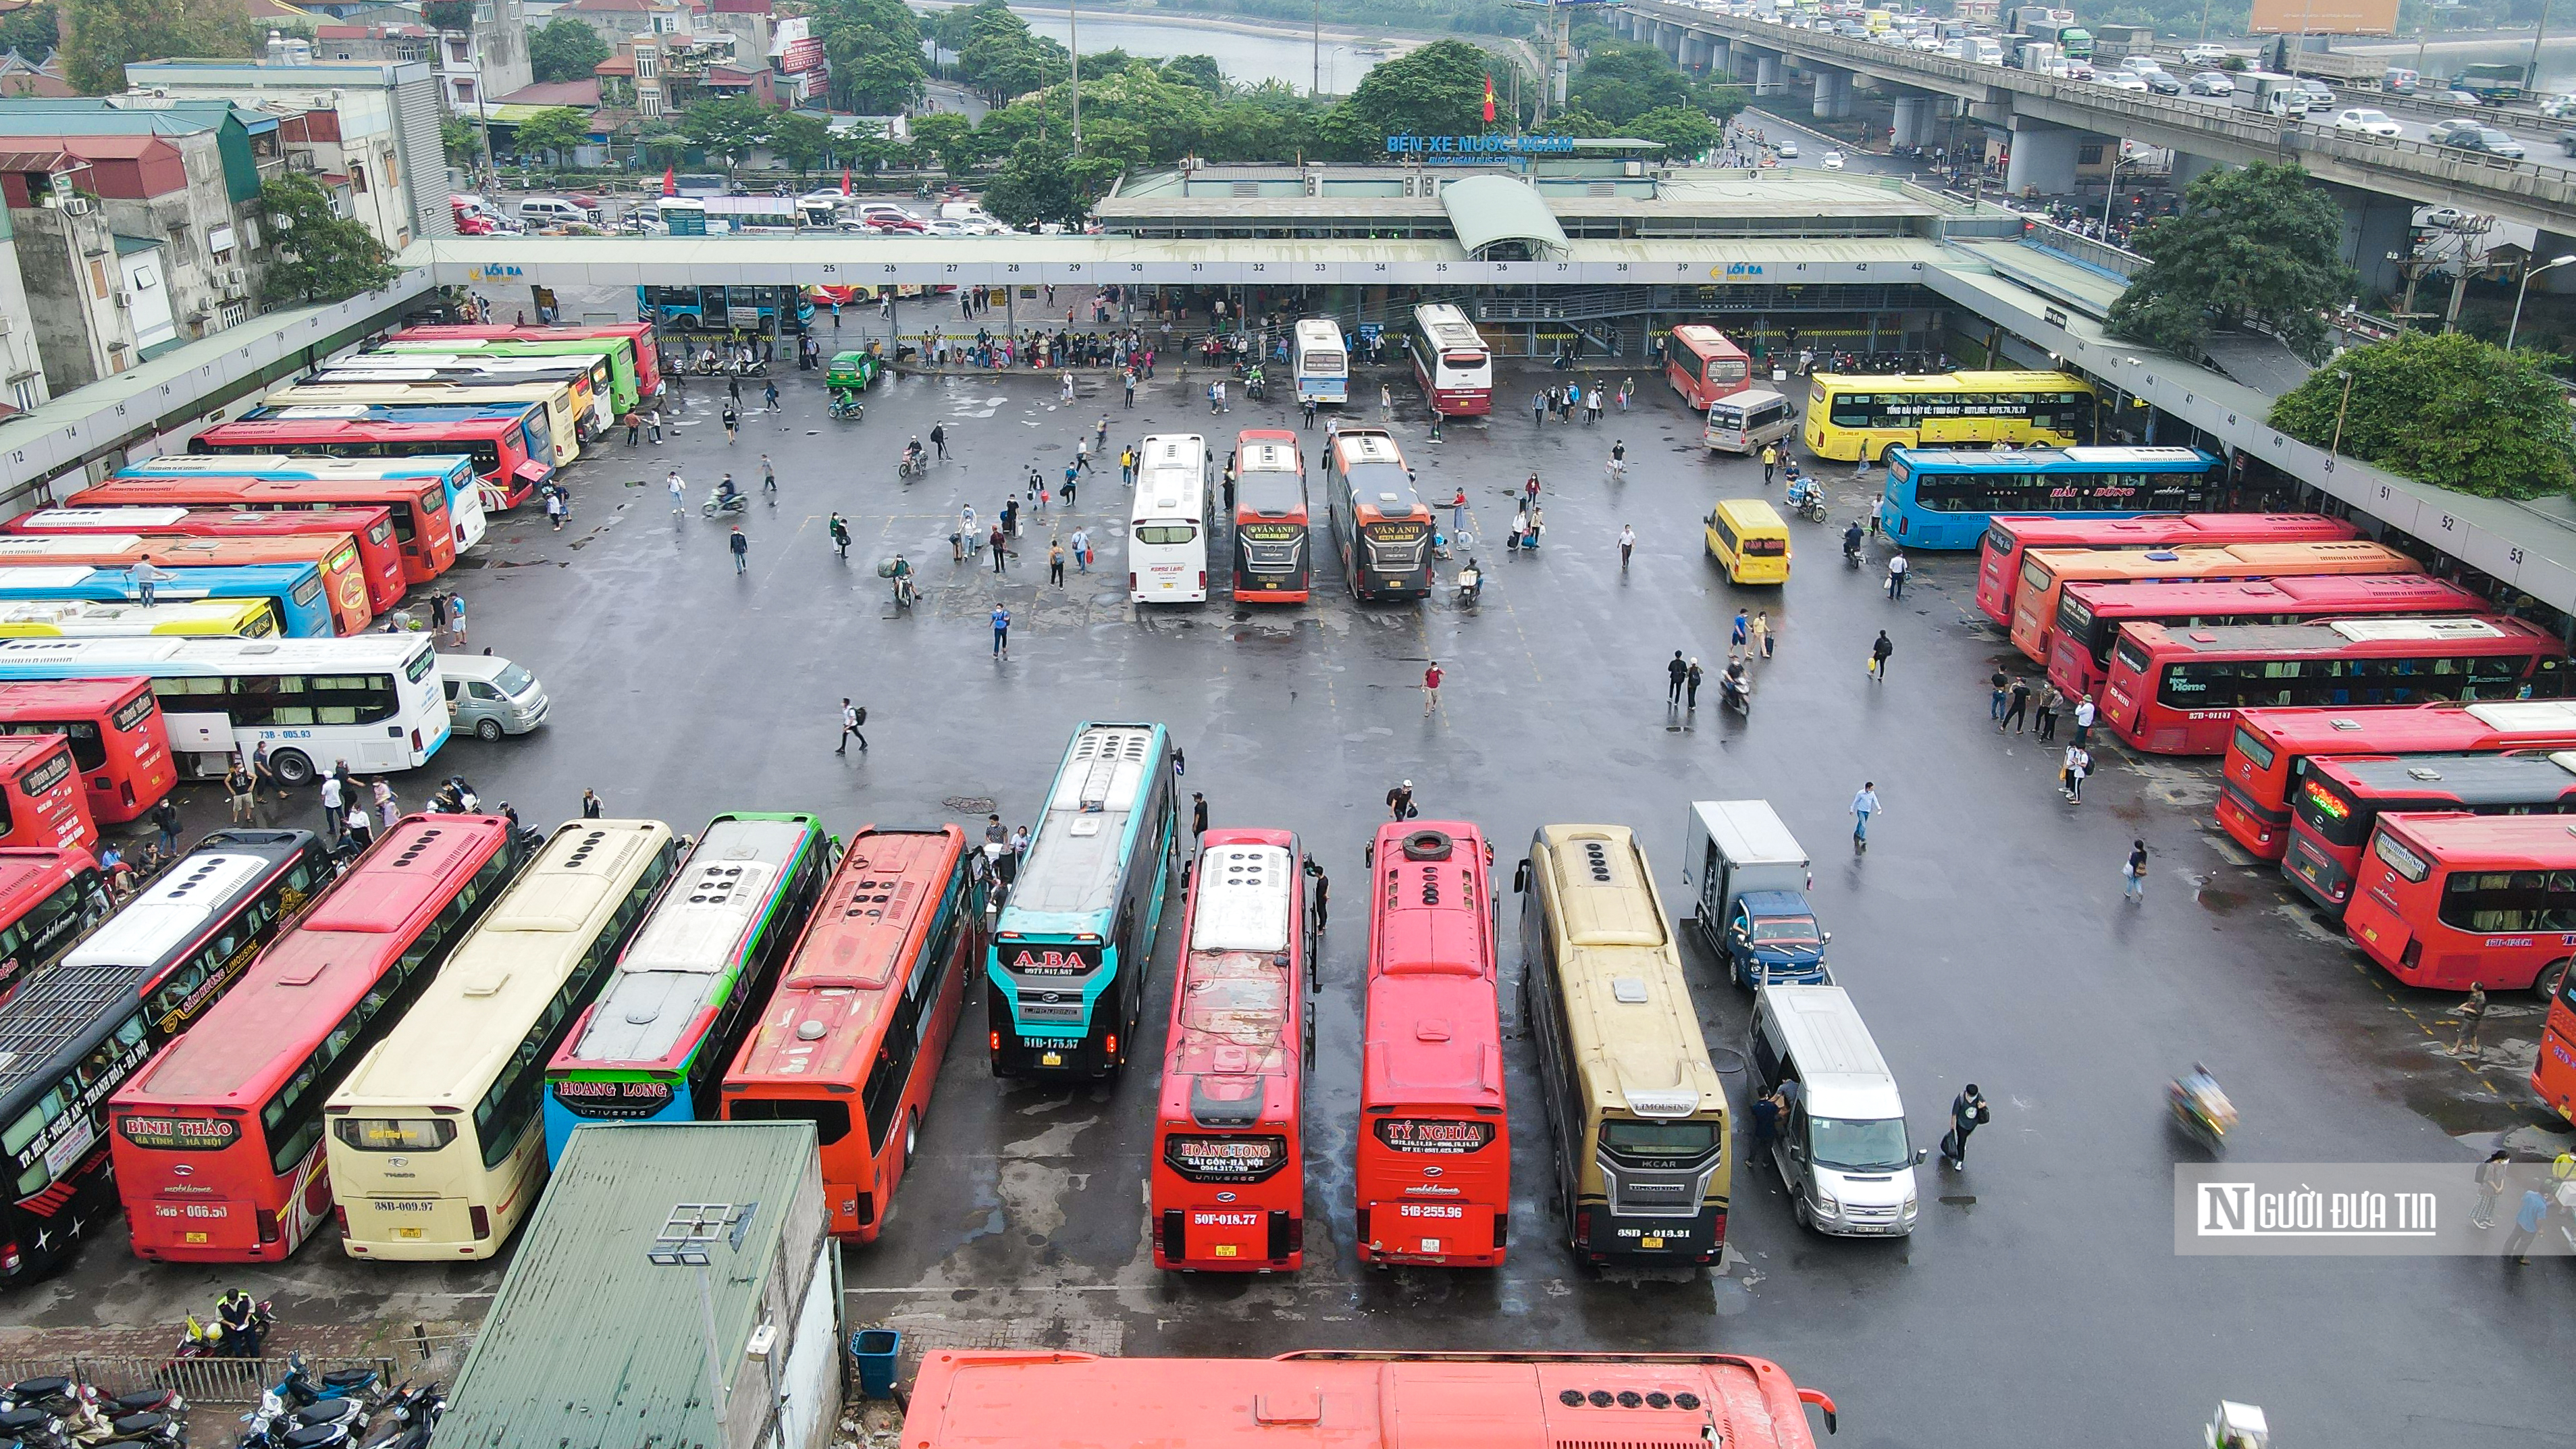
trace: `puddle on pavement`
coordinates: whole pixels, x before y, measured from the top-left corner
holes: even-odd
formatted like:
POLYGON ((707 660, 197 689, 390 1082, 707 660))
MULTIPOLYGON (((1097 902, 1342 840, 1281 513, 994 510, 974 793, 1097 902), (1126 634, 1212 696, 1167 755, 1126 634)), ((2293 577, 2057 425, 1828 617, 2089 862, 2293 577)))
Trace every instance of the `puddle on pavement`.
POLYGON ((2195 901, 2205 909, 2221 915, 2230 914, 2248 904, 2248 896, 2241 892, 2213 889, 2204 886, 2194 892, 2195 901))

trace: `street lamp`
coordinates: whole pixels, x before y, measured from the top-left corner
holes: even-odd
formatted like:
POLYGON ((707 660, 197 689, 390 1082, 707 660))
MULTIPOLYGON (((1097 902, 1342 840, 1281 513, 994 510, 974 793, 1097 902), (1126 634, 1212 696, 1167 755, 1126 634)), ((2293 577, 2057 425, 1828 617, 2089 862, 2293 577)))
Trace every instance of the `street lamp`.
POLYGON ((2348 370, 2340 370, 2337 374, 2344 382, 2333 438, 2329 450, 2330 458, 2339 455, 2340 437, 2344 424, 2354 380, 2353 374, 2348 370))
POLYGON ((2507 352, 2513 351, 2518 333, 2519 316, 2531 277, 2555 268, 2576 263, 2576 254, 2565 254, 2557 257, 2548 262, 2536 267, 2527 266, 2517 290, 2517 295, 2508 335, 2507 352))
POLYGON ((717 1440, 722 1441, 727 1396, 723 1386, 710 1280, 711 1248, 720 1238, 738 1253, 758 1204, 756 1199, 740 1205, 720 1203, 679 1203, 672 1209, 661 1232, 647 1250, 648 1262, 659 1267, 695 1267, 700 1293, 710 1395, 708 1402, 715 1419, 717 1440))

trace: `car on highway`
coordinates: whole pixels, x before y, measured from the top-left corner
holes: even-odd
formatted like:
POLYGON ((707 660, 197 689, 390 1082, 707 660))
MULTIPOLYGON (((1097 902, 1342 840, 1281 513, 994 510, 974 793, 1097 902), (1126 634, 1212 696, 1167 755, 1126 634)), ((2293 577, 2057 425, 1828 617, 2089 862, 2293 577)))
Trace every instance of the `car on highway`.
POLYGON ((2182 50, 2180 58, 2186 66, 2208 66, 2220 64, 2227 59, 2228 53, 2223 47, 2209 43, 2197 43, 2182 50))
POLYGON ((2576 95, 2563 95, 2552 97, 2542 103, 2539 108, 2541 115, 2550 119, 2562 120, 2576 117, 2576 95))
POLYGON ((2128 71, 2118 71, 2101 77, 2102 82, 2111 88, 2127 92, 2146 93, 2152 89, 2144 77, 2128 71))
POLYGON ((2450 136, 2463 131, 2475 131, 2484 124, 2472 118, 2454 117, 2437 121, 2428 127, 2426 139, 2435 144, 2445 144, 2450 136))
POLYGON ((1936 36, 1926 33, 1916 35, 1911 42, 1911 48, 1919 52, 1930 53, 1941 53, 1944 49, 1944 42, 1936 36))
POLYGON ((1785 159, 1796 159, 1800 153, 1794 138, 1784 137, 1775 144, 1775 149, 1778 156, 1785 159))
POLYGON ((2161 96, 2175 96, 2183 94, 2184 86, 2182 81, 2161 70, 2143 74, 2142 78, 2151 92, 2161 96))
POLYGON ((2415 217, 2415 225, 2421 228, 2440 230, 2461 231, 2479 229, 2480 217, 2453 206, 2435 206, 2424 209, 2415 217))
POLYGON ((2486 126, 2474 125, 2453 131, 2439 142, 2443 147, 2481 153, 2516 162, 2525 158, 2526 152, 2521 142, 2502 130, 2486 126))
POLYGON ((1845 158, 1839 150, 1827 150, 1821 157, 1820 164, 1826 169, 1840 170, 1845 168, 1845 158))
POLYGON ((2297 82, 2299 91, 2305 96, 2311 111, 2325 110, 2337 104, 2338 98, 2332 89, 2323 82, 2313 77, 2300 77, 2297 82))
POLYGON ((2402 127, 2381 110, 2368 108, 2354 108, 2341 111, 2333 119, 2333 127, 2340 132, 2384 138, 2395 138, 2403 135, 2402 127))
POLYGON ((2556 140, 2565 154, 2576 158, 2576 129, 2565 129, 2558 133, 2556 140))
POLYGON ((2234 82, 2225 74, 2213 71, 2204 71, 2191 77, 2186 86, 2187 93, 2194 96, 2209 97, 2231 97, 2236 89, 2234 82))
POLYGON ((2451 88, 2441 93, 2439 99, 2451 104, 2467 106, 2482 106, 2488 103, 2475 93, 2451 88))

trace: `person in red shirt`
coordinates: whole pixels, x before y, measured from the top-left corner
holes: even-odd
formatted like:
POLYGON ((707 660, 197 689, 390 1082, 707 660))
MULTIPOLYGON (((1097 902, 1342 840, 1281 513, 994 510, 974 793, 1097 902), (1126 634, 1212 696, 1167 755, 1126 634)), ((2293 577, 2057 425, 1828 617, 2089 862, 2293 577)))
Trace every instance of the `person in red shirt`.
POLYGON ((1438 693, 1444 674, 1436 662, 1432 660, 1427 667, 1424 675, 1425 705, 1425 716, 1429 716, 1438 707, 1438 693))

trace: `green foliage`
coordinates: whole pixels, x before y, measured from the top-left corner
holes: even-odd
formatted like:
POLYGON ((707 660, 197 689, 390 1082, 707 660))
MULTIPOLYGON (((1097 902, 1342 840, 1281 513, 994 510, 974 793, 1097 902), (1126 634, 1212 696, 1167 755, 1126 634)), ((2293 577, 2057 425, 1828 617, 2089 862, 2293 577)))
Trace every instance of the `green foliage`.
POLYGON ((590 26, 570 17, 559 17, 528 34, 528 48, 534 79, 539 82, 577 81, 592 77, 596 66, 610 58, 612 52, 606 40, 590 26))
POLYGON ((30 59, 40 59, 59 45, 58 27, 60 12, 58 5, 48 2, 26 5, 0 18, 0 47, 15 49, 30 59))
POLYGON ((518 152, 523 155, 533 153, 553 156, 560 160, 564 154, 587 142, 591 128, 587 114, 573 107, 551 107, 537 112, 519 125, 516 140, 518 152))
POLYGON ((264 305, 275 307, 334 302, 387 285, 398 273, 384 247, 362 223, 335 215, 329 195, 310 177, 288 172, 263 184, 262 199, 269 239, 263 294, 264 305))
POLYGON ((2353 297, 2359 286, 2358 275, 2340 259, 2341 215, 2334 201, 2298 165, 2258 163, 2241 169, 2212 170, 2190 184, 2181 214, 2151 223, 2135 245, 2151 262, 2110 309, 2110 332, 2187 357, 2199 357, 2203 340, 2212 329, 2259 325, 2314 362, 2325 355, 2325 311, 2353 297))
POLYGON ((926 73, 920 50, 922 31, 918 18, 899 0, 816 0, 812 10, 813 33, 822 42, 832 69, 830 96, 839 106, 866 114, 892 114, 905 109, 919 99, 926 73))
POLYGON ((1220 95, 1228 89, 1227 81, 1216 61, 1211 56, 1194 54, 1174 57, 1161 65, 1162 74, 1169 80, 1220 95))
POLYGON ((943 111, 913 117, 910 124, 913 150, 937 162, 952 177, 961 174, 973 164, 977 154, 972 139, 974 123, 961 114, 943 111))
POLYGON ((127 88, 123 68, 127 62, 173 56, 237 57, 250 55, 262 29, 251 20, 239 0, 63 0, 73 29, 63 55, 67 79, 74 88, 87 95, 120 93, 127 88))
POLYGON ((2486 497, 2529 498, 2576 491, 2576 434, 2562 386, 2550 373, 2561 358, 2527 351, 2512 353, 2462 334, 2407 334, 2345 354, 2273 405, 2270 425, 2316 447, 2333 446, 2341 413, 2341 453, 2418 480, 2486 497))
POLYGON ((691 142, 687 136, 674 131, 662 131, 640 137, 635 144, 653 164, 667 169, 676 166, 691 142))
POLYGON ((423 0, 421 10, 424 21, 433 29, 444 32, 466 33, 471 29, 474 10, 473 0, 423 0))
POLYGON ((1664 143, 1666 160, 1681 161, 1690 159, 1714 147, 1722 134, 1721 124, 1695 105, 1672 105, 1657 108, 1622 123, 1621 134, 1664 143))
POLYGON ((801 176, 809 176, 833 150, 833 140, 828 122, 808 114, 791 111, 775 115, 771 122, 767 138, 768 147, 778 160, 801 176))
POLYGON ((479 162, 481 155, 481 143, 479 134, 472 123, 454 114, 442 113, 440 119, 440 136, 443 151, 450 160, 471 165, 479 162))
POLYGON ((777 113, 748 97, 730 97, 696 102, 683 112, 678 129, 688 140, 710 154, 723 156, 731 166, 739 166, 768 138, 777 113))
POLYGON ((988 213, 1015 227, 1051 221, 1070 228, 1082 225, 1090 207, 1118 177, 1122 163, 1091 154, 1076 159, 1065 141, 1048 134, 1021 140, 981 199, 988 213))
POLYGON ((1467 134, 1480 130, 1485 77, 1496 65, 1484 52, 1460 40, 1442 40, 1374 66, 1351 96, 1316 121, 1317 144, 1345 160, 1382 157, 1387 136, 1406 134, 1467 134))
POLYGON ((1594 47, 1569 83, 1569 102, 1618 126, 1633 118, 1660 107, 1692 104, 1697 83, 1678 69, 1674 62, 1655 46, 1625 41, 1611 41, 1594 47))

